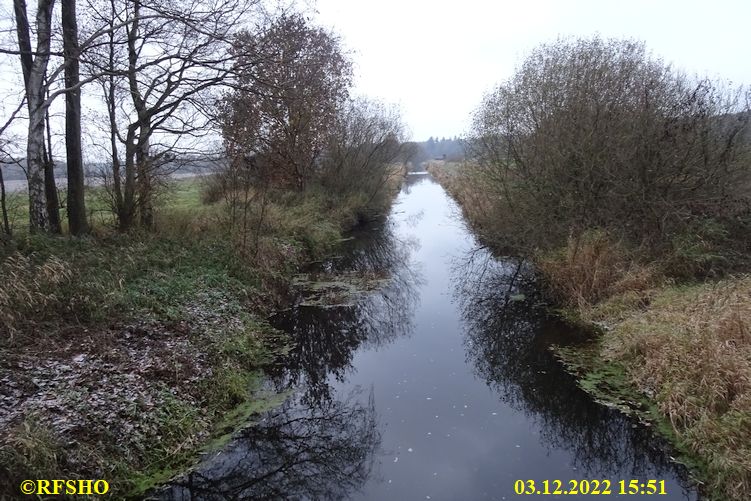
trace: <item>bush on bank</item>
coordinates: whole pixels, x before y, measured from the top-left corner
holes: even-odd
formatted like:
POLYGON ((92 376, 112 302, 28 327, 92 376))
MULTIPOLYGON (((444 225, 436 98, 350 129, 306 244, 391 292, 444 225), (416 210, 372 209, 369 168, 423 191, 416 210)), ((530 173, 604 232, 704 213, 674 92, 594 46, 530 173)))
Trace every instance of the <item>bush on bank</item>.
POLYGON ((468 143, 470 159, 465 166, 435 166, 431 169, 455 197, 483 240, 499 251, 524 256, 534 261, 554 301, 580 320, 595 321, 606 327, 600 357, 625 366, 634 385, 653 400, 675 431, 678 440, 707 464, 705 492, 713 499, 747 499, 751 494, 751 469, 748 464, 751 423, 751 353, 746 318, 751 301, 746 274, 751 260, 751 134, 748 92, 705 79, 690 78, 647 53, 643 45, 634 41, 593 39, 557 41, 534 50, 513 77, 490 93, 476 112, 468 143))
POLYGON ((751 222, 749 151, 751 137, 748 94, 742 89, 731 89, 716 81, 690 78, 648 54, 643 45, 634 41, 592 39, 559 41, 537 48, 523 63, 514 76, 487 96, 475 114, 469 145, 476 166, 470 174, 482 183, 488 199, 492 201, 488 216, 507 245, 523 251, 561 249, 589 230, 600 230, 645 261, 659 260, 667 273, 684 277, 718 275, 748 263, 751 222))

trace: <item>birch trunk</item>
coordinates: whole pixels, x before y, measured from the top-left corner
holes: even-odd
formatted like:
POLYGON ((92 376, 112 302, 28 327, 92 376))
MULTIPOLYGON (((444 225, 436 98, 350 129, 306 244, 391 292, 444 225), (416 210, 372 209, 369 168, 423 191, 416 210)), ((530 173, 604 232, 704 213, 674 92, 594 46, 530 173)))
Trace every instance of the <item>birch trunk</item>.
POLYGON ((28 113, 29 117, 27 144, 27 171, 29 190, 29 220, 31 232, 46 232, 50 230, 50 221, 48 215, 45 188, 45 117, 46 113, 45 96, 45 77, 50 55, 51 20, 54 0, 38 0, 38 5, 36 19, 37 39, 36 55, 32 57, 30 38, 30 31, 25 0, 14 0, 14 12, 16 19, 18 40, 26 89, 28 113))

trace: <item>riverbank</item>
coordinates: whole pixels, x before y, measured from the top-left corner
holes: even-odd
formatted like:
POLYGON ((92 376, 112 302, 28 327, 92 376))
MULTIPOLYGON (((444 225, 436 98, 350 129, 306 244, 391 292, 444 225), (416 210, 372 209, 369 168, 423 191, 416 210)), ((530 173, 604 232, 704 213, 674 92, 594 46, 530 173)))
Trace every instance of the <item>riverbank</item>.
POLYGON ((226 210, 222 203, 203 204, 205 190, 200 179, 175 182, 158 214, 155 232, 119 235, 100 222, 90 238, 18 235, 1 249, 0 276, 11 277, 0 291, 1 334, 0 363, 0 497, 15 497, 23 479, 105 479, 111 484, 110 493, 118 497, 140 493, 193 464, 200 453, 230 434, 253 413, 279 403, 282 397, 263 391, 263 369, 289 348, 287 338, 267 324, 268 314, 284 302, 293 274, 308 262, 333 252, 346 230, 358 223, 357 213, 364 208, 359 198, 337 199, 312 190, 303 194, 272 194, 265 203, 263 229, 253 245, 233 237, 226 228, 226 210))
MULTIPOLYGON (((699 481, 708 499, 747 499, 751 493, 751 328, 748 320, 751 307, 751 280, 743 274, 717 281, 679 283, 663 278, 648 265, 634 266, 600 236, 593 233, 572 251, 568 249, 531 256, 543 278, 553 289, 553 296, 562 307, 560 312, 570 320, 596 326, 599 336, 593 343, 557 350, 569 369, 577 376, 582 387, 597 398, 648 421, 672 442, 699 481)), ((482 239, 498 250, 503 251, 503 236, 492 217, 488 199, 470 176, 463 176, 461 165, 436 163, 429 169, 459 203, 465 215, 482 239)))

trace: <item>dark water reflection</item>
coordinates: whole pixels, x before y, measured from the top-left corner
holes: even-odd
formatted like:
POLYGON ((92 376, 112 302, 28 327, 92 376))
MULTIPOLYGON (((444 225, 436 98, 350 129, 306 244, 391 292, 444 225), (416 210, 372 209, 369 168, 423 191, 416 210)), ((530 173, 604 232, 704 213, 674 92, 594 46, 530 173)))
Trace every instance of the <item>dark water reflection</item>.
POLYGON ((467 326, 465 343, 468 360, 475 368, 475 372, 505 403, 528 416, 539 427, 541 439, 551 448, 568 451, 577 470, 588 472, 586 478, 628 478, 661 478, 673 469, 665 450, 665 444, 644 427, 634 425, 633 421, 615 410, 597 404, 578 388, 570 375, 566 373, 547 348, 552 343, 575 342, 583 336, 546 315, 541 303, 536 301, 536 290, 528 269, 521 263, 499 263, 486 254, 471 257, 456 270, 463 277, 457 290, 457 297, 467 326), (525 296, 524 302, 509 299, 520 294, 525 296), (475 270, 467 274, 467 268, 475 270))
POLYGON ((202 468, 175 482, 169 494, 170 499, 306 499, 344 499, 361 487, 370 475, 375 453, 380 442, 373 397, 371 392, 365 404, 352 397, 339 400, 330 400, 318 406, 311 407, 293 398, 274 411, 267 413, 259 423, 242 431, 224 451, 205 463, 202 468))
POLYGON ((358 349, 377 349, 400 337, 408 336, 413 329, 413 315, 419 300, 419 286, 424 283, 419 270, 411 266, 410 253, 418 243, 414 240, 396 238, 393 221, 385 221, 371 230, 359 232, 346 244, 341 256, 320 266, 320 273, 352 272, 382 274, 391 278, 386 285, 358 301, 352 306, 320 307, 297 306, 274 316, 271 321, 274 326, 293 335, 295 346, 291 353, 270 373, 279 392, 289 388, 300 388, 302 404, 317 405, 334 397, 332 385, 345 383, 347 374, 353 370, 353 359, 358 349))
POLYGON ((391 276, 388 285, 347 307, 326 308, 297 306, 272 320, 296 339, 297 347, 272 375, 277 390, 295 388, 294 396, 280 408, 263 416, 263 421, 241 433, 226 449, 160 494, 162 499, 513 499, 515 480, 574 479, 665 480, 668 494, 658 499, 697 499, 682 470, 671 462, 662 444, 651 433, 615 411, 596 404, 567 375, 548 350, 549 343, 578 337, 544 315, 524 263, 496 260, 480 247, 462 222, 454 203, 429 176, 409 176, 388 220, 354 238, 341 258, 321 265, 321 272, 360 271, 391 276))

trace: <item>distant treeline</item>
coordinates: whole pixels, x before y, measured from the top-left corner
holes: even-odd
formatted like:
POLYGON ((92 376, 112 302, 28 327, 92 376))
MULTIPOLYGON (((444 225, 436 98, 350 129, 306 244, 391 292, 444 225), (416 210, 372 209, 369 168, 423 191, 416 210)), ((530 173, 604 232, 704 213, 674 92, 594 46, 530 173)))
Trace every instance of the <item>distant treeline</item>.
POLYGON ((459 161, 465 159, 465 142, 458 137, 448 138, 435 138, 431 136, 427 141, 409 143, 409 147, 411 151, 410 159, 413 170, 419 170, 424 163, 433 160, 459 161))

